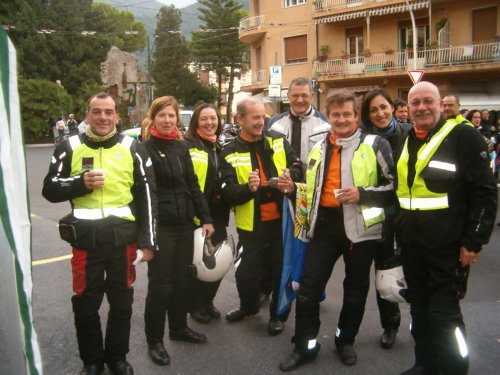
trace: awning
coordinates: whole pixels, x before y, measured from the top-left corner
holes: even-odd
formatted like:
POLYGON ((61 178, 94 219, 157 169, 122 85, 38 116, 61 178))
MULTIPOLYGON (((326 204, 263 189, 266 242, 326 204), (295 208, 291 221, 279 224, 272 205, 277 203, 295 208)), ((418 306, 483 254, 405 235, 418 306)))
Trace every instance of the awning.
POLYGON ((472 109, 476 109, 480 110, 484 109, 500 111, 500 93, 492 95, 482 94, 484 93, 480 93, 460 94, 459 92, 460 104, 461 108, 472 109))
MULTIPOLYGON (((405 4, 396 4, 394 5, 386 6, 369 9, 358 11, 347 12, 339 14, 321 17, 322 18, 315 19, 315 24, 329 23, 333 23, 352 19, 363 18, 370 16, 379 16, 398 13, 403 13, 408 11, 408 6, 405 4)), ((410 7, 413 11, 422 9, 429 8, 429 1, 415 1, 410 3, 410 7)))

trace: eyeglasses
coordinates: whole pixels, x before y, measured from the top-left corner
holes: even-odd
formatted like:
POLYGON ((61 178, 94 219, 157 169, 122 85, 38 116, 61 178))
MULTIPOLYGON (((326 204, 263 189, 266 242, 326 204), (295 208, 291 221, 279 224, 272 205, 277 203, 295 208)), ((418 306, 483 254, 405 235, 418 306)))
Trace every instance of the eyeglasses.
POLYGON ((438 99, 429 98, 425 98, 422 100, 416 99, 411 101, 409 104, 410 106, 414 107, 418 107, 422 104, 426 105, 424 106, 429 106, 435 103, 438 99))
POLYGON ((299 97, 303 99, 308 99, 311 95, 312 94, 302 93, 304 94, 293 93, 289 95, 291 96, 290 97, 295 100, 299 98, 299 97))

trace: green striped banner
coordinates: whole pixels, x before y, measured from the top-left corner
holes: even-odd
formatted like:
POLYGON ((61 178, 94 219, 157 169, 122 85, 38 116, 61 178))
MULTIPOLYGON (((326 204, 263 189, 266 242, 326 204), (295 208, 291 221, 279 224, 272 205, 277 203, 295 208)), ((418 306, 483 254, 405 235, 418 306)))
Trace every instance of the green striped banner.
POLYGON ((41 356, 33 323, 32 306, 31 241, 31 226, 29 210, 26 168, 17 83, 16 52, 4 29, 0 28, 0 215, 1 219, 0 234, 0 309, 0 359, 0 373, 11 374, 42 374, 41 356))

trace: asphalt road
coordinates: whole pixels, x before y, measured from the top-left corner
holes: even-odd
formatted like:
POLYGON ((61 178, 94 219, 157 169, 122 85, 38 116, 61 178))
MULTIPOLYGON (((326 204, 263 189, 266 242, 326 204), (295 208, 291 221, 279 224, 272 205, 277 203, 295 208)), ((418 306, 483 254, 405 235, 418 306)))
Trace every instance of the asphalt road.
MULTIPOLYGON (((257 315, 238 323, 229 323, 223 319, 203 325, 188 319, 190 327, 207 335, 209 343, 200 345, 168 340, 168 333, 164 342, 171 357, 171 365, 164 367, 155 366, 148 357, 144 333, 143 312, 147 286, 146 265, 141 263, 138 267, 130 344, 129 362, 133 365, 136 375, 171 374, 279 374, 278 363, 292 351, 291 339, 294 328, 294 314, 292 313, 283 333, 276 337, 269 337, 266 330, 269 315, 266 307, 257 315)), ((378 343, 382 330, 380 326, 373 285, 369 294, 364 318, 355 346, 358 356, 358 363, 351 367, 344 366, 336 356, 333 340, 342 298, 343 263, 338 261, 326 290, 327 299, 321 305, 322 324, 319 337, 322 348, 316 361, 301 367, 294 374, 334 374, 366 375, 397 374, 413 365, 413 342, 408 329, 410 323, 408 305, 401 305, 402 322, 395 346, 389 350, 382 349, 378 343)), ((33 266, 33 290, 34 320, 39 340, 45 374, 78 374, 82 366, 77 349, 70 298, 72 294, 70 260, 65 259, 33 266)), ((467 325, 471 363, 470 374, 479 375, 491 375, 500 373, 500 226, 496 226, 489 245, 483 251, 480 261, 474 266, 470 276, 468 294, 462 304, 462 309, 467 325)), ((40 147, 28 147, 26 151, 32 218, 32 252, 34 261, 50 259, 70 254, 69 246, 58 237, 57 227, 58 219, 69 212, 69 203, 51 204, 41 197, 42 180, 47 171, 53 146, 40 147)), ((234 276, 234 272, 230 271, 223 280, 214 304, 224 313, 239 305, 234 276)), ((101 313, 104 327, 107 311, 105 301, 101 313)))

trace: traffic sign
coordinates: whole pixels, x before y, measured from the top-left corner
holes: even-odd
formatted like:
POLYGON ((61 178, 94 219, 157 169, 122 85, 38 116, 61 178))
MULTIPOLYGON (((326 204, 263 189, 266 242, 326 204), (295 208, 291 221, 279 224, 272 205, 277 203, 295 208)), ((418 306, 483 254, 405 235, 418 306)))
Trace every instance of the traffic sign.
POLYGON ((270 79, 269 83, 272 85, 281 85, 282 83, 282 67, 280 66, 271 66, 270 69, 270 79))
POLYGON ((271 97, 281 97, 281 85, 277 84, 270 84, 268 90, 270 98, 271 97))
POLYGON ((411 79, 414 85, 420 81, 424 74, 424 70, 407 70, 407 72, 411 79))

